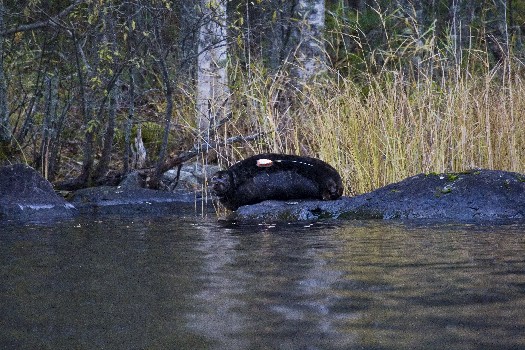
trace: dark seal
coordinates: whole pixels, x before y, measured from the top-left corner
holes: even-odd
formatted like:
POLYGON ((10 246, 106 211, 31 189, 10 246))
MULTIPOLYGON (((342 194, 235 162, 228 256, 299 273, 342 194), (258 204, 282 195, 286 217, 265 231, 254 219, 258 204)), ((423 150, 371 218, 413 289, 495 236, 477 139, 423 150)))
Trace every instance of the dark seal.
POLYGON ((235 210, 241 206, 258 203, 267 200, 315 199, 332 200, 341 197, 343 190, 342 180, 338 173, 332 166, 318 159, 293 155, 275 154, 260 154, 246 159, 235 164, 227 170, 217 172, 212 179, 212 188, 223 205, 230 210, 235 210))

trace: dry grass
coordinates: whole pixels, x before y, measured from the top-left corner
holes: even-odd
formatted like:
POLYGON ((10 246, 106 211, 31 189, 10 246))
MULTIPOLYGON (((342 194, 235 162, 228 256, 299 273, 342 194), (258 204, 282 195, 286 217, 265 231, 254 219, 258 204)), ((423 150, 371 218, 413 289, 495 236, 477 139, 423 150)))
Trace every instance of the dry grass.
MULTIPOLYGON (((496 63, 486 38, 486 27, 473 30, 467 47, 459 46, 453 28, 438 34, 435 27, 420 28, 416 19, 397 18, 398 14, 374 10, 381 25, 373 28, 383 32, 370 42, 358 19, 354 22, 332 15, 332 25, 325 45, 331 54, 333 71, 298 89, 288 74, 289 68, 284 64, 279 72, 268 73, 261 62, 252 61, 247 69, 241 64, 230 69, 232 88, 232 111, 235 118, 223 128, 221 137, 259 132, 264 136, 256 143, 228 146, 219 150, 220 160, 226 165, 254 153, 271 151, 319 157, 333 165, 343 176, 347 194, 363 193, 418 173, 463 171, 474 168, 486 168, 525 172, 525 99, 524 64, 508 45, 500 45, 505 49, 503 61, 496 63)), ((508 36, 504 41, 512 43, 508 36)))
POLYGON ((519 74, 508 74, 508 66, 500 65, 482 75, 459 74, 453 79, 437 84, 431 79, 421 79, 417 83, 404 75, 402 71, 391 71, 367 76, 367 83, 355 83, 350 79, 335 75, 304 87, 299 91, 290 87, 285 74, 269 76, 261 70, 251 70, 249 79, 243 75, 237 76, 238 87, 233 93, 235 120, 225 127, 223 136, 245 132, 261 131, 264 135, 259 142, 248 146, 231 146, 221 150, 225 163, 230 163, 249 154, 266 151, 292 153, 318 157, 330 163, 340 171, 346 185, 346 194, 362 193, 422 172, 461 171, 477 167, 524 172, 525 165, 525 84, 519 74))

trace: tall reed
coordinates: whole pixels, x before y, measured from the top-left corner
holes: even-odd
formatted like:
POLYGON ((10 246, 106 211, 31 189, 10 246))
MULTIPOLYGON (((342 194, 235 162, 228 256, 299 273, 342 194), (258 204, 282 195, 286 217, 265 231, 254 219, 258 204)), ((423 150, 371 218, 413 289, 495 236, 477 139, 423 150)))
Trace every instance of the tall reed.
POLYGON ((228 164, 250 154, 267 151, 290 153, 319 157, 335 166, 343 176, 347 194, 359 194, 419 173, 462 171, 474 168, 500 169, 521 172, 525 171, 525 89, 523 62, 511 49, 509 36, 501 47, 507 48, 502 60, 496 61, 491 54, 485 28, 474 28, 467 47, 460 45, 454 26, 437 33, 436 24, 424 29, 415 14, 407 19, 396 12, 371 9, 361 17, 334 13, 329 16, 331 25, 326 34, 327 55, 332 58, 333 71, 300 88, 295 86, 285 64, 279 72, 267 72, 262 63, 253 58, 248 68, 234 65, 231 71, 233 120, 224 127, 222 136, 259 131, 263 137, 247 146, 229 146, 219 151, 228 164))
POLYGON ((259 141, 248 146, 234 146, 225 151, 230 162, 254 153, 268 151, 300 154, 319 157, 335 166, 343 175, 347 194, 362 193, 422 172, 464 171, 473 168, 502 169, 521 172, 525 170, 525 95, 525 84, 520 74, 506 75, 507 65, 498 65, 484 74, 462 74, 448 82, 437 84, 433 79, 421 79, 417 82, 409 77, 401 70, 368 75, 366 84, 336 74, 300 89, 291 89, 286 73, 269 76, 262 68, 252 67, 249 78, 237 70, 238 87, 234 89, 233 104, 234 121, 225 127, 224 135, 257 130, 263 135, 259 141))

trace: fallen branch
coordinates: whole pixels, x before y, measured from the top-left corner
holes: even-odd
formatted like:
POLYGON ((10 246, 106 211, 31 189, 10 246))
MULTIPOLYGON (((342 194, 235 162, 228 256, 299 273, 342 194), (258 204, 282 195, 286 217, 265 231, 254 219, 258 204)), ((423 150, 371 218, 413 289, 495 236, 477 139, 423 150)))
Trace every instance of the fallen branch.
MULTIPOLYGON (((204 154, 213 149, 236 143, 253 141, 263 136, 262 132, 246 136, 239 135, 231 137, 221 142, 205 141, 200 144, 196 144, 189 150, 185 151, 173 158, 167 160, 162 166, 160 172, 164 173, 169 170, 179 166, 200 154, 204 154)), ((146 178, 146 187, 151 188, 158 188, 160 185, 160 180, 155 180, 155 176, 153 176, 155 172, 155 167, 138 170, 140 175, 146 178)))
POLYGON ((240 135, 231 137, 227 139, 222 142, 212 142, 208 141, 201 144, 195 144, 192 149, 184 152, 175 157, 170 159, 165 162, 162 168, 163 173, 173 168, 178 165, 183 163, 202 153, 207 153, 209 150, 214 149, 228 145, 241 142, 247 142, 255 140, 263 136, 264 135, 259 133, 247 136, 240 135))

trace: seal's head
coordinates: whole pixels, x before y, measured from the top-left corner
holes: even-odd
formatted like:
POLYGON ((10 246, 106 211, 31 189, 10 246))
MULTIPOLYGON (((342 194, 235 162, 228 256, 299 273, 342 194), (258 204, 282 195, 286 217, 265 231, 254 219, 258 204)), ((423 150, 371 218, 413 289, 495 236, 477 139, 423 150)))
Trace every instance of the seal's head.
POLYGON ((215 174, 212 178, 211 183, 212 181, 212 188, 215 193, 220 197, 225 195, 233 189, 233 179, 230 171, 220 171, 215 174))
POLYGON ((323 200, 333 200, 337 199, 342 196, 343 190, 342 184, 340 179, 338 177, 337 181, 331 178, 329 178, 325 181, 324 186, 322 190, 322 196, 323 200))

